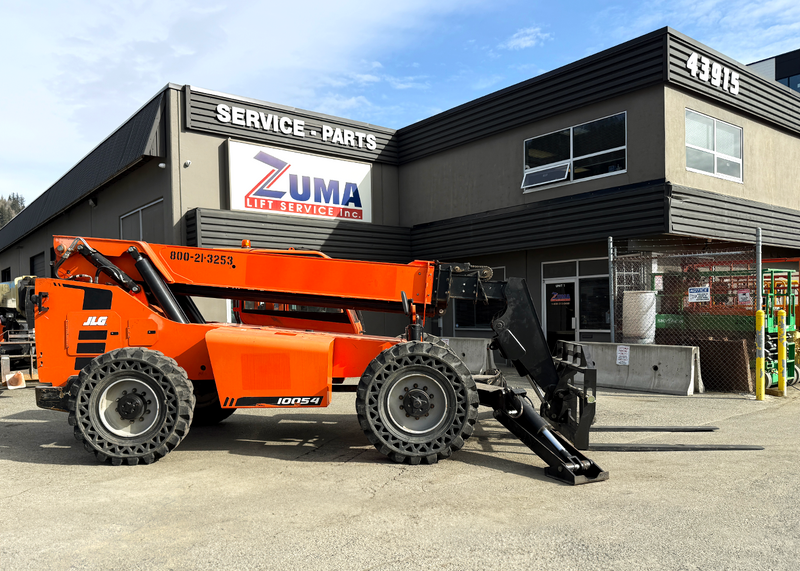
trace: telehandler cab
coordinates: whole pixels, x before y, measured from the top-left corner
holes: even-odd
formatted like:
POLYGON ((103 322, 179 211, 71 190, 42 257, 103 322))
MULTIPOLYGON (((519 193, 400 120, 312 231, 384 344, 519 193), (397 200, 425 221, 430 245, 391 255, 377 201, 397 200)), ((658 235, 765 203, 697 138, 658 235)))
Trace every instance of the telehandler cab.
POLYGON ((587 437, 594 412, 594 386, 575 387, 570 373, 557 370, 547 346, 526 285, 523 279, 492 281, 490 268, 415 260, 407 265, 333 259, 314 251, 252 249, 246 240, 241 249, 210 249, 120 240, 55 236, 55 279, 36 278, 27 284, 25 313, 35 333, 40 385, 36 389, 37 406, 67 412, 76 438, 101 461, 132 465, 157 461, 178 445, 194 423, 218 423, 239 408, 326 407, 335 391, 355 389, 357 419, 370 442, 382 453, 397 462, 432 464, 462 448, 477 421, 479 404, 494 408, 494 416, 547 463, 546 474, 571 485, 604 480, 609 476, 569 441, 587 437), (424 320, 443 313, 450 299, 505 302, 505 309, 493 318, 494 346, 528 379, 541 402, 540 417, 522 390, 509 388, 500 375, 486 383, 476 383, 467 367, 444 342, 423 332, 424 320), (395 338, 365 335, 359 320, 357 310, 405 313, 410 319, 404 335, 395 338), (192 297, 232 299, 237 323, 205 322, 192 297), (357 387, 343 383, 347 377, 361 377, 357 387))

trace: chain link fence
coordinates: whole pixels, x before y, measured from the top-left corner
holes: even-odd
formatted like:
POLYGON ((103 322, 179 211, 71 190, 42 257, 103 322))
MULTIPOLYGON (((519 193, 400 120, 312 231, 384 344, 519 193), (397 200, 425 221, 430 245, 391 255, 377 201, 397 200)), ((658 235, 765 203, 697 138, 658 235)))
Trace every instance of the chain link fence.
POLYGON ((737 244, 735 249, 706 250, 702 244, 694 247, 666 241, 661 242, 617 244, 617 253, 613 260, 614 337, 617 342, 626 344, 649 343, 699 347, 702 379, 706 390, 729 392, 754 392, 755 366, 755 314, 758 283, 755 246, 737 244))

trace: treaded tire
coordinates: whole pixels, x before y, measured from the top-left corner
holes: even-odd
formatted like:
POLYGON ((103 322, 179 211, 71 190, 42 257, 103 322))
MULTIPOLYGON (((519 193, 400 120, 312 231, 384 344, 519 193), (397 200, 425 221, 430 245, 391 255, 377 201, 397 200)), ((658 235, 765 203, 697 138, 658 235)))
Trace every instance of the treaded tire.
POLYGON ((360 426, 376 449, 396 462, 414 464, 424 463, 433 464, 460 449, 473 432, 478 413, 479 400, 475 383, 469 371, 456 355, 446 347, 427 342, 414 341, 397 344, 379 354, 370 364, 362 376, 357 389, 356 408, 360 426), (423 389, 430 399, 424 398, 432 406, 417 418, 410 409, 404 395, 423 389))
POLYGON ((194 391, 194 395, 196 400, 193 413, 192 426, 208 426, 218 424, 233 414, 236 409, 232 408, 222 408, 220 404, 217 390, 214 381, 208 380, 193 381, 194 391))
POLYGON ((69 424, 73 426, 75 438, 101 462, 109 462, 115 465, 144 463, 149 464, 164 456, 174 449, 188 433, 191 424, 195 399, 192 385, 183 369, 172 359, 157 351, 132 347, 116 349, 93 359, 70 385, 69 424), (119 397, 130 393, 139 395, 138 404, 142 405, 141 418, 125 420, 119 411, 119 397))

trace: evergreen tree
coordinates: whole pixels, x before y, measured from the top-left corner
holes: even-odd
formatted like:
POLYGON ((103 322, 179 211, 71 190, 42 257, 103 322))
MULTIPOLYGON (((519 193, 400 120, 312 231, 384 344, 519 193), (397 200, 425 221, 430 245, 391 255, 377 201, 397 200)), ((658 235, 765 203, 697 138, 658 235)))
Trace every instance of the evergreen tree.
POLYGON ((0 228, 4 226, 15 216, 24 209, 25 205, 24 198, 20 195, 12 192, 7 199, 0 195, 0 228))

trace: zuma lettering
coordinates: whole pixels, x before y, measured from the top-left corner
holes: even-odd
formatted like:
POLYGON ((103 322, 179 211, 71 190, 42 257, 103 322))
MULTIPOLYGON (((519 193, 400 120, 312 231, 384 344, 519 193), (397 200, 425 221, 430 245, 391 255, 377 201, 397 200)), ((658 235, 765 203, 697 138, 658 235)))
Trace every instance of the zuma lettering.
POLYGON ((215 118, 220 122, 273 133, 302 138, 320 136, 324 142, 356 148, 365 148, 369 150, 376 150, 377 144, 375 135, 336 127, 332 127, 324 124, 319 127, 320 133, 315 130, 306 131, 305 121, 288 117, 222 104, 217 104, 215 118))
POLYGON ((269 172, 245 195, 245 208, 359 220, 363 219, 362 201, 357 183, 290 173, 288 177, 288 190, 281 190, 272 187, 292 167, 288 162, 259 150, 253 158, 269 167, 269 172), (291 201, 282 200, 287 194, 291 201))

